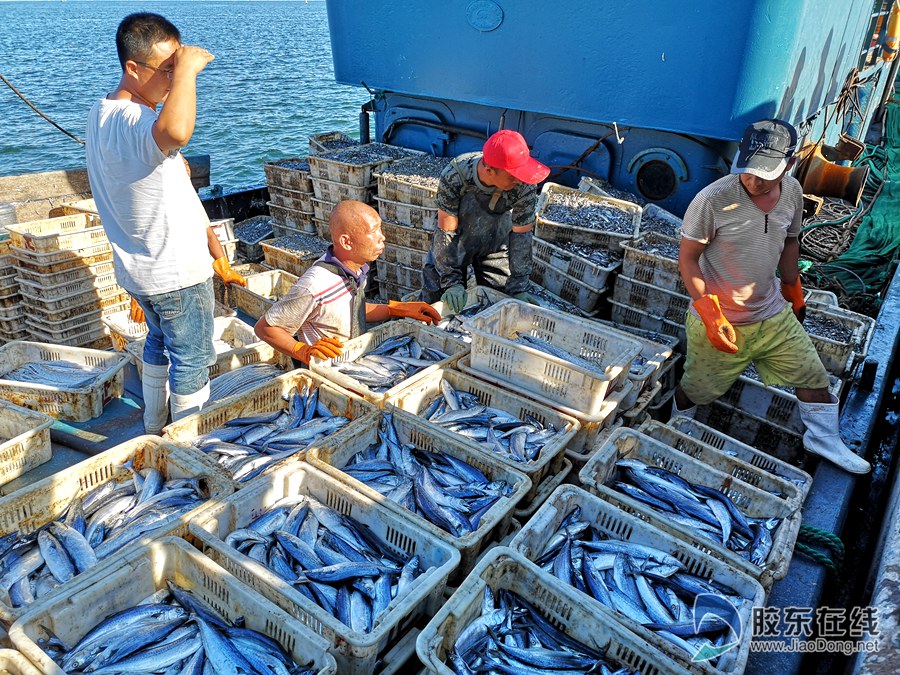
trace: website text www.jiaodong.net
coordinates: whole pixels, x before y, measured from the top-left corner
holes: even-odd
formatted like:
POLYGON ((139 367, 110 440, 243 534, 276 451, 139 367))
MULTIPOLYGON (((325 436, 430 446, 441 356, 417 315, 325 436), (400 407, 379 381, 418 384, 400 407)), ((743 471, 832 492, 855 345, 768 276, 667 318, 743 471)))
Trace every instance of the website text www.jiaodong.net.
POLYGON ((822 638, 808 639, 793 638, 789 641, 779 640, 752 640, 750 646, 751 652, 765 653, 770 652, 793 653, 801 652, 806 653, 840 653, 847 655, 863 652, 876 652, 880 650, 880 643, 878 639, 866 640, 839 640, 822 638))

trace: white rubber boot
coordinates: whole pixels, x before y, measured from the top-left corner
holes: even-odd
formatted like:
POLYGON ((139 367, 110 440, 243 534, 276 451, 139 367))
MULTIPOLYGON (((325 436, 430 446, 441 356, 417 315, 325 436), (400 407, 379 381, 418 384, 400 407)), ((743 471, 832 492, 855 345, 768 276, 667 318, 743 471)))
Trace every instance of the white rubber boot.
POLYGON ((690 419, 694 419, 697 410, 697 406, 696 404, 683 410, 679 409, 677 404, 676 397, 672 396, 672 413, 671 417, 681 416, 690 419))
POLYGON ((840 436, 838 403, 832 394, 832 403, 806 403, 798 401, 801 419, 807 428, 803 438, 804 444, 807 451, 821 456, 848 472, 858 474, 866 474, 872 469, 867 461, 857 455, 845 445, 840 436))
POLYGON ((210 394, 210 385, 209 382, 200 390, 192 394, 186 395, 181 395, 172 393, 170 403, 173 422, 181 419, 189 415, 200 411, 209 398, 210 394))
POLYGON ((169 407, 168 365, 155 365, 144 363, 142 369, 142 389, 144 404, 144 411, 143 416, 145 433, 159 435, 168 420, 169 407))

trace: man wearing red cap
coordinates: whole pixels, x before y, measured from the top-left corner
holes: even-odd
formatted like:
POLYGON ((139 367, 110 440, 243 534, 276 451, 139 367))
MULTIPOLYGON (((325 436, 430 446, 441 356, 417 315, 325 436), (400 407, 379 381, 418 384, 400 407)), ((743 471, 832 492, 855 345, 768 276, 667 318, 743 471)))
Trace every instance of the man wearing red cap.
POLYGON ((514 131, 501 129, 486 141, 482 152, 464 154, 454 159, 441 175, 437 197, 439 221, 423 271, 422 299, 427 302, 443 301, 449 312, 458 313, 465 305, 468 268, 473 267, 477 283, 499 290, 519 299, 531 301, 527 291, 531 269, 532 234, 537 198, 536 184, 548 178, 549 168, 532 158, 524 136, 514 131))

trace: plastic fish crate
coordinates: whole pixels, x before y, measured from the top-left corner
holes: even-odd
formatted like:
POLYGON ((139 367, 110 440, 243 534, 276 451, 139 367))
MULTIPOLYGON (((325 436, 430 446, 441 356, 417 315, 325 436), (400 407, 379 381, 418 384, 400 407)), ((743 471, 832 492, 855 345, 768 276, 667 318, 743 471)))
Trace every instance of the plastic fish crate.
POLYGON ((0 331, 11 333, 17 332, 22 327, 22 323, 25 313, 21 303, 11 308, 5 309, 0 309, 0 331))
POLYGON ((807 331, 826 369, 838 377, 849 377, 858 364, 865 359, 875 327, 875 320, 870 317, 835 306, 813 305, 807 305, 807 315, 811 317, 817 314, 823 315, 826 319, 840 324, 851 331, 851 336, 847 342, 841 342, 831 338, 810 333, 807 323, 807 331))
POLYGON ((307 465, 294 465, 281 468, 249 485, 243 490, 225 499, 191 524, 190 529, 200 548, 210 558, 255 591, 327 640, 341 673, 364 675, 375 672, 379 656, 387 652, 417 621, 431 616, 443 604, 443 593, 449 575, 459 563, 460 555, 455 548, 366 496, 357 492, 329 475, 307 465), (306 597, 266 567, 224 543, 224 538, 232 531, 245 527, 282 497, 309 496, 364 525, 376 537, 395 553, 404 557, 419 555, 426 572, 415 580, 409 592, 394 601, 370 634, 355 631, 306 597))
POLYGON ((687 341, 684 318, 679 322, 673 321, 646 311, 619 302, 613 299, 608 299, 611 306, 611 321, 624 329, 630 327, 662 334, 674 338, 678 341, 677 348, 683 352, 686 348, 687 341))
MULTIPOLYGON (((621 266, 621 259, 607 266, 601 265, 567 250, 550 241, 546 241, 536 235, 532 240, 533 259, 541 261, 562 273, 579 281, 589 288, 605 288, 609 274, 621 266)), ((581 243, 590 243, 580 236, 577 240, 581 243)))
POLYGON ((266 264, 273 268, 277 268, 299 277, 312 266, 314 262, 326 252, 328 243, 322 239, 320 248, 316 247, 305 252, 279 247, 279 239, 274 239, 261 242, 265 257, 266 264))
POLYGON ((314 218, 313 221, 317 237, 330 243, 331 239, 330 226, 328 221, 325 221, 314 218))
POLYGON ((686 314, 692 303, 690 296, 676 293, 620 274, 616 280, 613 295, 613 299, 624 305, 645 311, 652 315, 657 316, 674 323, 684 323, 686 314))
POLYGON ((642 208, 637 204, 613 198, 593 194, 547 181, 543 187, 537 203, 535 235, 542 239, 563 244, 572 241, 587 241, 593 246, 605 248, 611 251, 620 251, 623 244, 639 237, 642 208), (602 230, 598 228, 582 227, 554 221, 543 215, 553 197, 558 194, 563 195, 578 195, 598 204, 605 205, 632 214, 633 231, 626 233, 602 230), (549 234, 554 230, 555 234, 549 234))
POLYGON ((23 281, 47 287, 54 287, 62 284, 82 282, 114 273, 114 263, 110 262, 100 263, 96 265, 82 266, 56 273, 46 274, 21 266, 15 268, 16 275, 23 281))
POLYGON ((377 196, 382 199, 430 209, 437 207, 436 198, 438 188, 429 188, 406 181, 393 176, 386 176, 377 172, 377 196))
POLYGON ((24 322, 32 339, 37 341, 74 346, 86 346, 101 340, 106 347, 108 334, 108 330, 97 318, 87 321, 85 325, 78 326, 69 329, 57 330, 55 326, 46 324, 26 318, 24 322))
POLYGON ((403 518, 416 524, 437 538, 454 546, 461 554, 460 563, 449 582, 461 580, 474 566, 479 554, 507 534, 512 525, 514 508, 530 490, 531 482, 527 476, 481 451, 459 441, 458 437, 401 410, 393 410, 393 421, 401 444, 410 443, 424 450, 452 457, 465 462, 481 471, 489 481, 505 480, 513 490, 510 496, 502 497, 482 516, 479 526, 476 530, 457 537, 377 492, 373 488, 341 471, 354 455, 377 442, 381 413, 365 425, 351 430, 344 428, 310 450, 307 456, 308 463, 335 478, 353 490, 383 505, 403 518))
POLYGON ((556 489, 564 482, 571 472, 573 468, 573 462, 567 458, 564 458, 561 468, 556 474, 545 477, 538 487, 538 489, 534 496, 529 500, 523 500, 514 511, 514 516, 518 522, 527 522, 555 489, 556 489))
POLYGON ((468 347, 449 335, 444 331, 411 319, 399 319, 384 323, 355 338, 345 341, 341 356, 331 359, 311 358, 310 367, 312 371, 348 390, 360 394, 367 400, 382 408, 385 404, 386 400, 440 368, 452 366, 460 357, 468 353, 468 347), (375 392, 354 378, 339 372, 337 366, 353 361, 390 338, 402 335, 411 335, 422 348, 432 348, 448 354, 448 358, 438 361, 415 374, 385 392, 375 392))
POLYGON ((513 387, 549 403, 562 405, 590 416, 599 414, 604 397, 627 380, 630 366, 642 348, 637 341, 594 322, 586 322, 560 312, 509 299, 500 301, 466 322, 472 334, 470 363, 473 369, 496 377, 513 387), (533 348, 513 341, 513 334, 525 332, 598 365, 602 372, 589 370, 533 348))
POLYGON ((331 212, 338 202, 326 201, 314 198, 312 199, 313 211, 313 217, 318 220, 328 222, 330 219, 331 212))
MULTIPOLYGON (((446 381, 456 391, 476 395, 483 405, 502 410, 524 420, 526 413, 545 425, 551 425, 566 432, 544 446, 536 459, 528 462, 516 462, 488 449, 484 445, 449 430, 445 430, 463 442, 525 474, 532 482, 531 490, 523 496, 523 501, 532 502, 544 478, 558 473, 563 465, 565 447, 580 429, 580 423, 575 419, 530 399, 520 396, 461 372, 448 369, 440 369, 429 374, 414 384, 408 386, 385 400, 385 407, 394 406, 420 417, 434 398, 442 395, 442 381, 446 381)), ((432 426, 439 427, 423 417, 423 421, 432 426)))
POLYGON ((379 300, 386 303, 390 300, 395 300, 400 301, 407 297, 415 296, 416 301, 421 290, 421 284, 416 288, 411 288, 383 281, 379 281, 379 300))
POLYGON ((277 205, 272 202, 266 202, 270 213, 273 218, 273 233, 276 226, 281 225, 304 233, 311 234, 315 231, 312 222, 313 212, 303 212, 277 205))
MULTIPOLYGON (((231 482, 217 465, 198 451, 170 444, 155 436, 146 435, 137 437, 0 498, 0 531, 4 536, 12 532, 31 533, 60 517, 73 499, 80 498, 107 481, 128 482, 133 480, 132 473, 121 465, 131 458, 133 467, 137 471, 151 467, 160 471, 166 479, 202 477, 201 486, 210 496, 206 503, 180 516, 169 516, 144 535, 143 539, 156 538, 173 534, 180 536, 186 533, 188 520, 204 511, 215 500, 232 494, 234 490, 231 482)), ((137 540, 70 580, 29 606, 17 608, 11 606, 6 594, 0 594, 0 622, 7 627, 19 617, 91 576, 108 563, 114 566, 128 550, 132 550, 138 544, 137 540)))
POLYGON ((530 281, 542 287, 564 300, 573 304, 583 312, 589 314, 597 311, 602 297, 607 291, 606 287, 595 288, 589 286, 549 265, 543 261, 535 258, 532 262, 530 281))
POLYGON ((427 252, 390 244, 386 244, 380 260, 410 268, 416 268, 420 269, 424 268, 427 252))
POLYGON ((112 247, 107 243, 78 249, 45 253, 37 253, 16 247, 12 247, 17 267, 29 269, 44 274, 52 274, 67 271, 77 270, 87 266, 92 266, 112 262, 113 258, 112 247))
POLYGON ((283 188, 270 185, 268 188, 270 199, 270 204, 295 211, 307 213, 312 213, 313 209, 311 200, 313 195, 313 192, 308 192, 283 188))
POLYGON ((438 219, 437 207, 430 208, 393 201, 380 197, 376 197, 378 204, 378 210, 383 220, 428 230, 436 230, 438 219))
MULTIPOLYGON (((718 559, 735 569, 756 578, 768 590, 774 581, 784 577, 788 569, 801 522, 800 503, 793 504, 752 485, 736 478, 729 473, 729 465, 718 456, 709 454, 697 459, 635 430, 623 427, 613 432, 604 444, 582 469, 579 475, 581 482, 587 489, 613 505, 644 520, 718 559), (737 508, 747 516, 784 519, 772 534, 772 548, 763 566, 757 566, 728 549, 721 543, 699 536, 686 526, 677 524, 638 501, 605 485, 616 473, 616 461, 626 459, 639 459, 651 466, 665 469, 690 482, 700 484, 721 492, 732 500, 737 508)), ((756 470, 760 484, 766 484, 772 477, 760 469, 756 470)), ((753 467, 748 464, 745 470, 752 473, 753 467)))
POLYGON ((656 286, 684 296, 688 295, 678 268, 678 260, 654 254, 639 248, 642 242, 650 244, 662 243, 680 246, 680 241, 650 231, 633 243, 623 244, 624 252, 624 258, 622 268, 622 274, 632 279, 656 286))
POLYGON ((12 246, 38 253, 50 253, 93 246, 101 244, 108 244, 107 238, 98 218, 90 214, 81 214, 8 225, 7 228, 12 246))
POLYGON ((312 184, 309 171, 291 167, 291 165, 299 165, 306 162, 308 158, 287 158, 262 164, 268 186, 283 189, 309 193, 313 191, 312 184))
POLYGON ((426 252, 430 250, 431 243, 433 232, 410 226, 396 223, 382 222, 382 231, 384 235, 386 244, 408 248, 426 252))
POLYGON ((34 293, 34 287, 23 285, 20 289, 21 293, 27 304, 38 307, 49 313, 61 313, 73 308, 92 307, 102 307, 129 301, 131 296, 114 281, 116 276, 112 275, 111 282, 107 279, 107 285, 55 296, 51 298, 34 293))
MULTIPOLYGON (((597 320, 602 324, 608 327, 612 330, 619 331, 638 341, 642 347, 641 351, 629 372, 629 378, 634 384, 633 399, 625 402, 626 408, 633 404, 639 394, 647 387, 653 387, 660 379, 664 369, 669 363, 678 344, 678 339, 672 336, 636 329, 631 330, 618 328, 614 323, 603 320, 597 320), (642 366, 639 361, 644 361, 642 366)), ((662 382, 663 390, 670 388, 674 383, 662 382)), ((681 358, 676 353, 675 358, 681 358)))
POLYGON ((13 310, 21 305, 22 296, 17 292, 5 297, 0 297, 0 309, 9 310, 13 310))
POLYGON ((801 433, 776 424, 769 420, 761 418, 717 400, 707 406, 699 406, 695 414, 696 420, 716 429, 725 431, 736 439, 789 464, 802 465, 806 457, 801 433))
POLYGON ((70 328, 78 324, 99 324, 102 314, 120 311, 131 303, 127 293, 123 292, 112 297, 99 299, 95 297, 60 310, 53 311, 46 309, 45 305, 26 296, 22 296, 22 304, 30 318, 47 326, 52 326, 57 329, 65 326, 70 328))
POLYGON ((838 307, 839 305, 838 299, 835 293, 828 291, 816 289, 807 289, 804 295, 804 299, 807 305, 815 304, 827 307, 838 307))
MULTIPOLYGON (((100 321, 109 329, 109 336, 112 344, 112 348, 119 352, 125 351, 126 345, 138 339, 144 338, 149 331, 146 322, 142 321, 138 323, 131 320, 130 304, 128 308, 107 314, 101 317, 100 321)), ((236 312, 217 301, 214 307, 214 317, 235 317, 236 312)))
POLYGON ((95 292, 101 297, 108 293, 112 293, 120 288, 116 281, 115 273, 108 273, 103 275, 55 285, 46 285, 30 281, 24 278, 19 278, 18 281, 29 296, 42 300, 49 306, 52 301, 65 299, 73 296, 77 297, 86 293, 95 292))
MULTIPOLYGON (((297 369, 280 376, 247 392, 212 403, 198 412, 167 425, 163 430, 164 437, 175 443, 189 446, 197 436, 208 433, 234 419, 286 409, 289 404, 287 398, 294 388, 301 390, 307 386, 319 389, 319 400, 335 415, 344 416, 351 420, 350 424, 358 426, 357 421, 364 424, 378 409, 357 395, 343 389, 312 372, 297 369)), ((303 460, 302 455, 285 461, 303 460)), ((274 465, 266 470, 263 475, 274 469, 274 465)), ((246 484, 235 484, 237 490, 246 484)), ((225 469, 219 469, 226 474, 225 469)))
MULTIPOLYGON (((365 187, 375 183, 374 174, 382 167, 389 164, 397 158, 386 154, 381 158, 376 158, 364 163, 350 163, 340 159, 340 154, 346 149, 340 149, 308 157, 312 177, 346 184, 352 186, 365 187)), ((401 151, 405 157, 423 153, 398 146, 390 146, 392 152, 401 151)), ((378 152, 379 148, 387 146, 380 143, 370 143, 359 147, 378 152)))
POLYGON ((501 589, 513 592, 531 603, 548 621, 570 637, 590 648, 606 654, 608 658, 634 672, 644 675, 686 675, 687 670, 623 625, 612 612, 586 602, 584 595, 564 585, 509 548, 497 547, 488 553, 418 636, 416 651, 427 672, 439 675, 452 675, 457 672, 446 663, 462 631, 481 615, 482 601, 485 587, 489 587, 496 597, 501 589))
POLYGON ((14 404, 0 398, 0 486, 4 485, 30 470, 50 460, 52 455, 49 427, 54 423, 53 419, 46 415, 14 404))
POLYGON ((378 259, 376 262, 377 276, 380 283, 385 282, 410 289, 422 288, 422 268, 408 267, 378 259))
POLYGON ((250 589, 208 558, 182 540, 172 537, 167 537, 139 547, 102 568, 67 592, 42 601, 10 629, 10 636, 15 646, 48 675, 66 675, 39 646, 50 632, 68 644, 75 644, 95 626, 112 614, 136 606, 172 581, 195 594, 231 622, 243 619, 245 627, 262 633, 276 640, 300 664, 312 662, 318 675, 331 675, 337 672, 334 659, 327 651, 327 643, 289 615, 250 589))
POLYGON ((111 399, 123 395, 124 369, 129 360, 127 356, 110 352, 35 342, 19 341, 0 346, 0 397, 27 408, 41 412, 58 419, 82 422, 101 415, 105 404, 111 399), (87 386, 82 388, 69 388, 35 384, 4 379, 5 374, 28 362, 58 360, 104 368, 103 372, 87 386))
POLYGON ((34 667, 28 659, 18 651, 13 649, 0 649, 0 673, 7 673, 10 675, 41 675, 40 671, 34 667))
POLYGON ((722 468, 738 479, 771 492, 782 491, 787 502, 802 504, 811 487, 812 477, 807 473, 797 468, 689 418, 678 415, 665 424, 658 421, 650 421, 639 427, 639 431, 696 458, 702 458, 704 454, 720 457, 723 461, 722 468), (763 480, 767 474, 772 480, 763 480), (748 471, 747 466, 753 467, 748 471))
MULTIPOLYGON (((743 673, 749 655, 751 615, 752 609, 763 605, 765 596, 764 588, 752 577, 723 563, 705 552, 685 543, 683 539, 666 532, 580 488, 566 485, 558 489, 510 543, 510 548, 530 562, 540 556, 544 547, 566 516, 576 507, 581 506, 581 518, 586 520, 609 539, 657 548, 673 556, 685 565, 687 572, 703 579, 731 586, 743 600, 738 610, 744 629, 739 646, 722 655, 721 661, 715 668, 704 662, 693 663, 691 659, 695 655, 686 653, 673 643, 628 618, 623 614, 615 612, 616 620, 639 636, 640 640, 661 651, 688 670, 705 673, 743 673)), ((602 610, 611 611, 592 597, 566 585, 548 573, 542 572, 562 586, 585 598, 591 612, 599 615, 602 610)))
MULTIPOLYGON (((470 285, 466 288, 466 302, 463 309, 468 308, 473 305, 477 305, 483 300, 489 305, 510 297, 506 294, 502 292, 486 286, 470 285)), ((419 292, 418 290, 400 298, 403 302, 417 301, 419 297, 419 292)), ((440 299, 430 304, 443 316, 446 308, 444 303, 440 299)))
POLYGON ((321 154, 335 149, 339 147, 346 147, 360 144, 358 140, 354 139, 345 133, 338 131, 333 131, 309 135, 308 140, 310 154, 321 154))
POLYGON ((630 427, 637 427, 649 418, 648 408, 658 399, 662 392, 662 384, 656 383, 655 385, 645 388, 634 401, 630 407, 626 407, 622 413, 621 418, 623 426, 630 427))
POLYGON ((266 271, 245 277, 247 283, 247 287, 235 286, 230 290, 230 297, 232 306, 257 320, 278 300, 285 296, 299 277, 279 269, 266 271))
POLYGON ((324 202, 328 202, 335 203, 346 200, 353 200, 367 203, 371 203, 376 191, 376 187, 375 183, 364 186, 351 185, 322 178, 312 178, 313 190, 315 198, 324 202))

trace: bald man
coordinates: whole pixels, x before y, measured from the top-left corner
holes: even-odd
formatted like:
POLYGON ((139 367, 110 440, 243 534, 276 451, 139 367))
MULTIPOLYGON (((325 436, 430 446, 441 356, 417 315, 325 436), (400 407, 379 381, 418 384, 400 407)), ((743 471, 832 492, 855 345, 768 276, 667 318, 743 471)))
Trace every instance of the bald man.
POLYGON ((279 351, 308 365, 311 357, 328 358, 340 356, 344 341, 364 333, 368 323, 375 323, 398 317, 407 317, 428 323, 436 323, 441 317, 435 309, 425 302, 390 302, 386 305, 367 303, 364 294, 369 266, 384 250, 384 238, 381 228, 381 218, 373 208, 361 202, 348 200, 338 203, 332 211, 329 221, 332 243, 325 254, 310 267, 295 283, 286 296, 276 302, 255 325, 256 335, 279 351))

